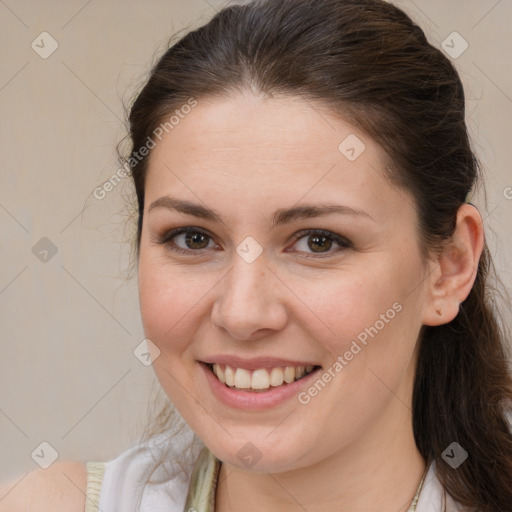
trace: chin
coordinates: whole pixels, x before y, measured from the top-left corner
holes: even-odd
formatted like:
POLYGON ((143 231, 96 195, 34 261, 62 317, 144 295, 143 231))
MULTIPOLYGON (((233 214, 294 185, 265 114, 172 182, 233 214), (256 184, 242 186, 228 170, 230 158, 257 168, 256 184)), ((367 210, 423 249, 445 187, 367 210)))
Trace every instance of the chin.
POLYGON ((247 441, 232 441, 225 447, 217 445, 209 449, 215 456, 227 464, 243 471, 249 471, 255 473, 277 473, 289 471, 301 468, 308 464, 300 461, 301 454, 297 453, 296 445, 288 447, 284 446, 280 442, 278 451, 275 445, 257 438, 252 441, 246 436, 247 441))

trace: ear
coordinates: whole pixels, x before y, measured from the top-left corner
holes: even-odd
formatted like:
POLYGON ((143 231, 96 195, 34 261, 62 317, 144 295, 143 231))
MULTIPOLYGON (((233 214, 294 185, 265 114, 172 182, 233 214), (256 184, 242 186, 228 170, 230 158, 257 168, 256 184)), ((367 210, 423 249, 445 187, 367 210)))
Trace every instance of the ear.
POLYGON ((459 207, 457 214, 457 223, 453 236, 446 244, 433 263, 427 280, 426 301, 423 316, 423 324, 433 326, 445 324, 453 320, 458 315, 460 303, 466 299, 470 292, 476 278, 479 260, 483 250, 484 242, 483 222, 479 212, 476 207, 469 203, 465 203, 459 207))

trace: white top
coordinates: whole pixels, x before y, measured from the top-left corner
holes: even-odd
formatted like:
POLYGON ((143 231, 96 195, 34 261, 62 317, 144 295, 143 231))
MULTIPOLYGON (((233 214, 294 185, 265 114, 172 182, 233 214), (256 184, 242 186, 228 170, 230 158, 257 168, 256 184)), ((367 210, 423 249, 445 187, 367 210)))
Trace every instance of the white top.
POLYGON ((196 459, 204 446, 188 427, 183 433, 179 433, 169 441, 169 431, 159 435, 150 441, 128 449, 112 460, 105 463, 99 462, 87 462, 88 479, 87 486, 86 512, 168 512, 183 512, 191 475, 196 459), (172 443, 172 457, 166 457, 161 463, 163 451, 169 447, 172 443), (179 455, 184 461, 183 469, 177 460, 179 455), (192 441, 193 445, 189 451, 185 449, 192 441))
MULTIPOLYGON (((169 441, 169 431, 159 435, 150 441, 126 450, 114 459, 107 462, 87 462, 88 475, 87 486, 86 512, 188 512, 184 507, 200 512, 213 510, 212 506, 208 507, 208 496, 214 495, 217 474, 213 468, 218 468, 217 461, 195 434, 187 427, 169 441), (172 457, 164 457, 165 462, 161 463, 163 451, 169 447, 172 443, 172 457), (183 468, 176 460, 179 456, 184 462, 183 468), (198 509, 189 505, 193 503, 202 503, 198 509), (184 449, 192 443, 191 450, 184 449)), ((434 462, 428 469, 408 512, 454 512, 460 510, 449 496, 445 496, 444 491, 435 473, 434 462)))

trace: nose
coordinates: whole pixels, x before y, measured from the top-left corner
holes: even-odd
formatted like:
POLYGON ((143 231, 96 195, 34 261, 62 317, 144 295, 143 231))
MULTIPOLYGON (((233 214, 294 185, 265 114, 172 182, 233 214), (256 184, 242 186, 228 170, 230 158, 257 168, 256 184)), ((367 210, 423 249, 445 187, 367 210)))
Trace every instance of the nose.
POLYGON ((225 277, 219 284, 218 293, 212 309, 211 317, 213 324, 224 330, 233 338, 239 340, 253 340, 270 334, 281 329, 286 325, 287 319, 286 309, 282 301, 283 287, 279 280, 269 268, 263 254, 252 263, 248 263, 235 254, 233 265, 225 277))

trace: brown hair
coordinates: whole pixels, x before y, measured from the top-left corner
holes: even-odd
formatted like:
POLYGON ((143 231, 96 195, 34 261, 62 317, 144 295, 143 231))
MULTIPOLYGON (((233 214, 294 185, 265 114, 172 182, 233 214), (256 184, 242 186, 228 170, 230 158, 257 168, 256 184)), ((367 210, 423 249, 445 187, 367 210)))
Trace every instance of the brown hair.
MULTIPOLYGON (((393 180, 413 195, 420 220, 419 236, 424 253, 438 249, 453 236, 458 209, 480 181, 479 163, 471 149, 465 121, 464 91, 456 70, 443 53, 429 44, 422 30, 400 9, 382 0, 262 0, 224 8, 203 26, 188 33, 169 48, 153 68, 149 80, 138 95, 129 114, 132 153, 143 146, 158 126, 189 100, 220 94, 229 97, 233 92, 253 89, 269 96, 283 94, 318 102, 364 131, 384 148, 389 158, 388 172, 393 180)), ((472 290, 452 322, 437 327, 423 326, 413 393, 413 428, 417 447, 427 462, 435 461, 438 478, 449 494, 469 510, 502 512, 512 507, 512 437, 505 412, 512 398, 512 380, 507 364, 505 325, 499 322, 496 295, 488 282, 495 275, 489 251, 485 245, 472 290), (470 454, 466 461, 454 471, 442 458, 442 452, 453 442, 457 442, 470 454)), ((145 178, 148 161, 146 156, 131 167, 139 208, 137 253, 143 216, 145 178)), ((168 404, 158 418, 158 429, 164 429, 172 410, 168 404)))

